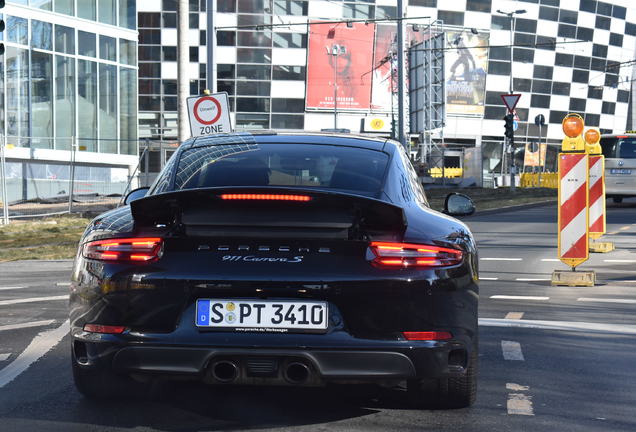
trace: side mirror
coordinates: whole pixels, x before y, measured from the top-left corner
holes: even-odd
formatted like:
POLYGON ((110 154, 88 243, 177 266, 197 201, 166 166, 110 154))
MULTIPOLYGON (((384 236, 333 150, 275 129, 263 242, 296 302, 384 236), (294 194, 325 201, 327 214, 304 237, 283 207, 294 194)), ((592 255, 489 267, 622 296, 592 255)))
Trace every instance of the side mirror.
POLYGON ((472 215, 476 209, 474 204, 472 200, 467 196, 462 194, 456 193, 450 193, 445 200, 444 209, 444 213, 453 216, 465 216, 472 215))
POLYGON ((124 201, 124 205, 127 205, 131 203, 131 202, 142 198, 145 197, 149 189, 149 187, 143 187, 132 190, 126 196, 124 201))

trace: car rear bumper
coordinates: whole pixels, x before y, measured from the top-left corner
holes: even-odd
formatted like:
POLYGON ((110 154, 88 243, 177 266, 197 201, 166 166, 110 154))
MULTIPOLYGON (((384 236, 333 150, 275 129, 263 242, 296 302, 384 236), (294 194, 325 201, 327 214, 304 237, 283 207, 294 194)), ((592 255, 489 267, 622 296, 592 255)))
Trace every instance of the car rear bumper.
POLYGON ((129 374, 145 374, 171 377, 184 376, 214 384, 229 382, 236 384, 299 384, 316 385, 338 381, 358 381, 363 382, 456 376, 464 374, 472 349, 458 341, 403 342, 399 344, 378 342, 377 346, 364 349, 320 348, 253 348, 122 345, 105 342, 91 342, 75 338, 74 343, 75 357, 84 368, 108 368, 118 373, 129 374), (214 367, 221 362, 230 362, 236 369, 236 376, 227 381, 215 377, 214 367), (308 378, 302 382, 294 382, 286 376, 290 365, 299 363, 308 369, 308 378))

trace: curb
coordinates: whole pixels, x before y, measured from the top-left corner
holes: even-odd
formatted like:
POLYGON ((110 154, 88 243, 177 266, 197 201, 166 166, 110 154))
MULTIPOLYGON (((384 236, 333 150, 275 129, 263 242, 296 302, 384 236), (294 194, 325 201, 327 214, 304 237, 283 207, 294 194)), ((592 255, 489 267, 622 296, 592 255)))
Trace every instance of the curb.
POLYGON ((483 210, 482 211, 478 210, 472 215, 466 218, 471 218, 477 216, 508 212, 539 207, 546 206, 557 203, 556 199, 552 200, 542 201, 532 203, 522 204, 489 209, 483 210))

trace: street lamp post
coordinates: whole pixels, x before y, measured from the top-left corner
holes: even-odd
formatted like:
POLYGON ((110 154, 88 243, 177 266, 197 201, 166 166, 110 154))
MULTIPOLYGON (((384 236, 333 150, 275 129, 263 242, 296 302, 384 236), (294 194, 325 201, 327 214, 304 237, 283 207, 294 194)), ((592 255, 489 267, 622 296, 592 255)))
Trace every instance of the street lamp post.
MULTIPOLYGON (((508 16, 510 19, 510 65, 509 94, 513 94, 513 75, 512 71, 513 65, 513 57, 514 35, 516 20, 515 15, 520 15, 526 13, 526 10, 520 9, 514 11, 506 12, 498 9, 497 13, 508 16)), ((509 158, 508 162, 510 178, 510 187, 513 192, 515 188, 514 159, 513 138, 508 138, 508 148, 509 158)))

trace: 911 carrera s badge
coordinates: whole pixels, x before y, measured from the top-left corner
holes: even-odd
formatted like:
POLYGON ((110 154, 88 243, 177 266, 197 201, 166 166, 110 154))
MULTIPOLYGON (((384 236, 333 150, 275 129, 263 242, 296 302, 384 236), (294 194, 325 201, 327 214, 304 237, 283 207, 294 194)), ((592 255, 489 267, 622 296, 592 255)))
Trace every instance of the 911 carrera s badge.
POLYGON ((290 258, 286 257, 259 257, 252 255, 226 255, 222 257, 222 261, 226 262, 236 262, 240 261, 247 262, 266 262, 273 263, 277 262, 284 263, 298 263, 303 262, 304 256, 295 256, 290 258))

